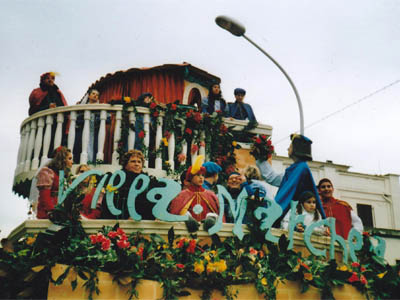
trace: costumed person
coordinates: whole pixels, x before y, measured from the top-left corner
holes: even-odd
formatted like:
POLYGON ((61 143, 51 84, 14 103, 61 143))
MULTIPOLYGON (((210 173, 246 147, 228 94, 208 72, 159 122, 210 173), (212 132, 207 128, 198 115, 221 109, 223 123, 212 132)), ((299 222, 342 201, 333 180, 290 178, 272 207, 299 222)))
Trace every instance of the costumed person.
POLYGON ((58 199, 59 177, 59 171, 64 169, 64 178, 68 178, 73 163, 71 151, 64 146, 60 146, 54 150, 53 158, 48 164, 47 166, 42 167, 37 176, 37 183, 36 185, 39 191, 39 194, 37 210, 37 219, 49 219, 49 213, 53 210, 57 203, 58 199))
POLYGON ((190 224, 190 220, 194 220, 199 222, 204 220, 205 222, 204 226, 207 231, 216 221, 219 214, 219 204, 218 199, 214 192, 203 188, 204 176, 207 170, 201 165, 204 159, 204 155, 199 155, 192 166, 190 166, 186 174, 186 180, 190 182, 187 188, 181 191, 170 203, 169 210, 171 214, 183 215, 187 214, 190 218, 189 223, 185 223, 188 227, 189 231, 193 231, 197 230, 198 226, 190 224))
POLYGON ((225 115, 227 114, 228 110, 228 108, 225 100, 223 99, 222 94, 219 83, 214 83, 209 89, 208 96, 202 99, 201 110, 202 108, 202 113, 207 113, 212 114, 213 112, 220 111, 225 115))
MULTIPOLYGON (((291 143, 288 149, 288 156, 295 162, 286 169, 284 174, 277 174, 272 168, 269 162, 265 160, 257 159, 256 163, 264 180, 268 183, 279 188, 275 197, 275 202, 281 206, 282 210, 282 217, 286 214, 290 207, 290 202, 294 199, 298 199, 301 194, 306 191, 310 191, 315 194, 317 202, 316 201, 317 208, 321 213, 321 217, 325 218, 325 214, 316 188, 312 174, 306 162, 307 161, 312 161, 311 148, 312 141, 303 135, 295 134, 290 135, 291 143)), ((275 224, 275 226, 279 226, 281 220, 278 220, 275 224)))
MULTIPOLYGON (((316 206, 316 197, 313 193, 309 191, 304 191, 297 200, 299 202, 297 203, 295 215, 304 215, 304 225, 301 223, 296 224, 295 230, 299 232, 304 232, 307 227, 316 222, 322 219, 321 215, 316 206)), ((281 223, 281 228, 287 230, 289 226, 291 212, 291 208, 283 219, 281 223)), ((318 227, 314 228, 314 232, 321 235, 324 234, 329 235, 328 229, 323 226, 318 227)))
POLYGON ((51 108, 54 108, 60 106, 66 106, 68 105, 64 96, 58 87, 54 82, 55 80, 55 72, 48 72, 40 75, 40 81, 39 88, 34 89, 31 93, 29 99, 30 108, 29 109, 29 116, 37 112, 51 108))
MULTIPOLYGON (((93 181, 94 176, 90 176, 92 177, 88 177, 77 186, 77 191, 81 196, 83 198, 81 202, 82 206, 80 210, 81 216, 87 219, 99 219, 101 215, 101 208, 104 195, 104 191, 100 193, 98 198, 96 208, 94 209, 91 208, 92 200, 96 190, 95 184, 94 186, 93 181)), ((76 175, 78 176, 90 170, 89 166, 85 164, 82 164, 77 167, 76 171, 76 175)))
POLYGON ((205 177, 203 185, 203 188, 216 192, 216 185, 218 181, 219 177, 218 173, 222 171, 222 169, 217 163, 209 161, 209 162, 204 163, 203 166, 206 170, 205 177))
MULTIPOLYGON (((143 172, 143 168, 145 160, 143 153, 139 150, 130 150, 124 154, 121 160, 122 170, 125 174, 126 178, 122 186, 118 189, 118 193, 114 194, 114 207, 122 211, 122 213, 116 216, 111 213, 107 205, 107 201, 103 201, 102 210, 102 218, 107 219, 126 219, 130 218, 127 203, 130 188, 136 177, 142 174, 147 175, 147 174, 143 172)), ((155 218, 153 215, 152 210, 155 204, 147 200, 146 195, 151 188, 156 186, 157 181, 154 177, 150 176, 150 183, 146 189, 136 197, 135 204, 135 208, 137 213, 142 216, 142 219, 147 220, 154 220, 155 218)), ((116 186, 118 183, 114 183, 116 186)))
MULTIPOLYGON (((92 163, 96 163, 96 156, 98 149, 98 135, 100 122, 100 118, 99 113, 95 111, 90 111, 89 130, 89 138, 87 141, 87 161, 92 163)), ((80 161, 80 156, 82 149, 82 138, 83 128, 85 123, 83 111, 81 111, 77 118, 76 123, 76 128, 75 135, 76 133, 74 148, 73 152, 74 160, 76 163, 80 161)), ((95 89, 90 89, 85 95, 81 101, 76 104, 99 104, 99 91, 95 89)))
POLYGON ((336 234, 340 235, 345 239, 347 239, 350 229, 354 228, 361 233, 363 232, 364 228, 361 220, 357 214, 353 210, 351 206, 345 201, 339 200, 334 198, 333 195, 334 190, 332 182, 328 178, 324 178, 319 181, 318 187, 318 191, 321 198, 324 210, 327 217, 334 217, 336 220, 335 226, 336 234))
POLYGON ((244 103, 244 99, 246 94, 245 90, 241 88, 237 88, 234 90, 234 94, 236 101, 233 103, 228 103, 228 117, 229 117, 240 120, 246 120, 246 119, 251 122, 256 122, 256 118, 250 105, 246 103, 244 103))

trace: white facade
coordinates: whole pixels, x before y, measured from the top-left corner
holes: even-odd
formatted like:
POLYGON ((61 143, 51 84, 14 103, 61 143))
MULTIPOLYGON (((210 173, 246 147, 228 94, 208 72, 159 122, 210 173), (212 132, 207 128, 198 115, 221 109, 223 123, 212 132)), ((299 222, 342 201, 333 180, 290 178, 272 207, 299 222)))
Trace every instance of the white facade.
MULTIPOLYGON (((385 229, 385 234, 381 236, 386 240, 386 252, 385 257, 389 263, 394 264, 396 260, 400 260, 400 253, 398 250, 400 247, 400 188, 399 175, 392 174, 382 175, 373 175, 357 173, 348 171, 350 167, 343 165, 335 164, 329 161, 325 162, 312 161, 308 163, 314 178, 316 185, 321 178, 328 178, 332 181, 334 188, 334 197, 341 200, 348 202, 357 214, 357 204, 370 205, 372 210, 372 220, 374 228, 385 229)), ((277 156, 273 158, 272 165, 276 172, 284 172, 286 168, 292 164, 292 160, 287 157, 277 156)), ((277 188, 271 186, 271 192, 275 195, 277 188)), ((375 234, 380 235, 378 231, 373 230, 375 234)))

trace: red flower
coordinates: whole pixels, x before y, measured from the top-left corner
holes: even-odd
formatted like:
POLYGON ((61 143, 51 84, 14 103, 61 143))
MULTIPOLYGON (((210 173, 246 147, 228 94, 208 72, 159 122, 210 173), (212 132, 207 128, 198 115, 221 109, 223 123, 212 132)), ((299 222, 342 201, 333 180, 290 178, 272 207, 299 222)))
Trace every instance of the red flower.
POLYGON ((365 272, 366 270, 366 268, 362 267, 361 266, 361 270, 360 268, 361 272, 365 272))
POLYGON ((202 117, 201 113, 197 112, 195 112, 194 115, 194 120, 198 123, 200 123, 202 119, 202 117))
POLYGON ((118 236, 118 233, 114 231, 110 231, 107 236, 110 238, 114 238, 118 236))
POLYGON ((352 275, 348 280, 348 282, 352 283, 353 282, 359 281, 359 278, 356 272, 353 272, 352 275))
POLYGON ((89 236, 92 244, 96 244, 97 242, 97 236, 95 235, 91 235, 89 236))
POLYGON ((177 248, 182 248, 184 246, 185 240, 183 237, 178 243, 177 246, 177 248))
POLYGON ((273 148, 271 140, 268 140, 267 142, 267 146, 272 146, 273 148))
POLYGON ((351 265, 353 268, 360 267, 360 264, 357 262, 353 262, 351 265))
POLYGON ((138 137, 142 139, 144 138, 145 134, 143 130, 139 132, 138 137))
POLYGON ((185 132, 190 135, 192 134, 192 130, 190 128, 186 128, 185 132))
POLYGON ((158 117, 159 116, 159 112, 157 111, 156 110, 153 114, 154 117, 158 117))
POLYGON ((125 235, 125 233, 123 229, 119 228, 118 228, 116 232, 117 234, 121 236, 121 235, 125 235))
POLYGON ((267 138, 267 137, 268 136, 264 135, 259 136, 264 140, 268 139, 267 138))
POLYGON ((256 138, 255 142, 258 144, 260 144, 262 142, 260 138, 256 138))
POLYGON ((138 252, 137 253, 141 260, 143 260, 143 251, 144 251, 143 247, 139 247, 138 252))
POLYGON ((176 264, 176 267, 180 269, 183 269, 185 266, 182 264, 176 264))
POLYGON ((220 130, 222 134, 223 134, 227 133, 228 129, 223 123, 220 127, 220 130))
POLYGON ((164 137, 168 138, 166 139, 168 140, 171 136, 171 134, 167 129, 164 133, 164 137))
POLYGON ((257 255, 258 251, 256 249, 252 248, 250 248, 249 253, 253 255, 257 255))
POLYGON ((222 110, 216 110, 215 112, 218 114, 222 114, 222 110))
POLYGON ((363 232, 363 235, 369 237, 370 236, 369 232, 363 232))
POLYGON ((186 117, 189 118, 192 116, 193 110, 189 110, 186 114, 186 117))
POLYGON ((361 275, 360 280, 360 282, 364 285, 368 284, 367 283, 367 281, 364 275, 361 275))
POLYGON ((107 239, 106 239, 102 242, 101 246, 102 250, 106 251, 110 249, 111 244, 111 240, 107 239))
POLYGON ((120 239, 121 240, 117 241, 117 246, 122 249, 125 248, 126 248, 130 247, 130 243, 126 240, 120 239))
POLYGON ((310 270, 310 268, 307 264, 303 263, 301 263, 301 267, 302 265, 305 269, 310 270))
POLYGON ((153 101, 150 105, 150 108, 153 109, 157 107, 157 104, 154 102, 153 101))
POLYGON ((186 252, 191 253, 195 253, 196 243, 197 242, 193 239, 191 240, 190 240, 188 248, 187 247, 186 252))
POLYGON ((176 110, 177 106, 176 104, 171 104, 171 108, 172 110, 176 110))
POLYGON ((196 144, 193 144, 191 148, 191 153, 194 154, 198 151, 199 148, 198 147, 196 144))

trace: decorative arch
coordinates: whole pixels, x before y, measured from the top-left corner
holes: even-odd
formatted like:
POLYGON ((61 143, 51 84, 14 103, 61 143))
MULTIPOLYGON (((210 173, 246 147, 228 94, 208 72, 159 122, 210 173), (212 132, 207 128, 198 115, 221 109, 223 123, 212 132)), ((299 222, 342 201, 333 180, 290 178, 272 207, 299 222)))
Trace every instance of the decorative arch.
MULTIPOLYGON (((197 90, 200 94, 200 100, 205 97, 207 96, 207 94, 208 90, 204 87, 198 84, 193 82, 189 82, 185 81, 185 87, 182 100, 182 104, 189 104, 191 99, 190 96, 191 94, 193 89, 197 90)), ((197 92, 192 92, 194 93, 196 93, 197 92)))

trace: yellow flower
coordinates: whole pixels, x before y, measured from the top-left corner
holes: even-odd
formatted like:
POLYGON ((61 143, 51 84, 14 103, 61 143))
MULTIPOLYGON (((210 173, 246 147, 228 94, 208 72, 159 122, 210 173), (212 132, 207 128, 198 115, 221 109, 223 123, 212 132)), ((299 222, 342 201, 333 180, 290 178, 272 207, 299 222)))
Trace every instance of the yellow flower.
POLYGON ((232 146, 235 147, 237 146, 237 142, 236 141, 232 141, 232 146))
POLYGON ((210 261, 211 259, 209 255, 207 254, 205 255, 204 256, 205 260, 210 261))
POLYGON ((35 237, 29 237, 26 239, 26 243, 27 245, 31 245, 35 242, 36 238, 36 235, 35 237))
POLYGON ((198 273, 199 274, 203 273, 205 268, 203 262, 195 262, 194 265, 194 272, 198 273))
POLYGON ((383 278, 387 272, 386 270, 384 273, 381 273, 376 276, 379 278, 383 278))
POLYGON ((165 161, 166 166, 167 165, 170 165, 170 162, 169 161, 165 161))
POLYGON ((106 190, 109 192, 113 192, 117 190, 117 188, 112 186, 109 184, 106 186, 106 190))
POLYGON ((163 140, 162 141, 165 147, 166 146, 167 148, 168 144, 168 141, 166 137, 165 137, 161 139, 163 140))
POLYGON ((124 97, 124 101, 127 103, 130 103, 131 102, 131 98, 129 97, 124 97))
POLYGON ((344 265, 340 267, 339 270, 342 271, 347 271, 348 270, 347 266, 344 265))
POLYGON ((220 261, 215 263, 215 270, 220 273, 225 271, 227 268, 226 261, 224 260, 220 260, 220 261))
POLYGON ((211 262, 210 261, 207 265, 207 273, 210 273, 215 271, 215 264, 211 262))
POLYGON ((97 180, 95 176, 91 176, 90 180, 90 184, 94 184, 93 185, 97 183, 97 180))
POLYGON ((304 279, 308 280, 306 281, 310 281, 314 278, 313 277, 311 273, 304 273, 304 279))
POLYGON ((264 276, 261 281, 262 285, 267 285, 268 283, 266 278, 264 276))

